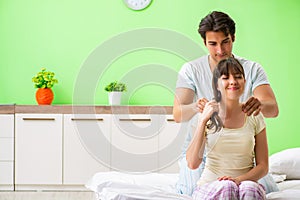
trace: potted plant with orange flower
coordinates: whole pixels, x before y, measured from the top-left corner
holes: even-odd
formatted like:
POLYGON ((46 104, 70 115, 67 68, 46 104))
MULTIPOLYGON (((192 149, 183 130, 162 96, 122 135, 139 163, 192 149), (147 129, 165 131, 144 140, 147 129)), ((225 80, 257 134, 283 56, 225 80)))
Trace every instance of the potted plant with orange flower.
POLYGON ((32 82, 34 82, 34 87, 39 89, 36 92, 36 100, 39 106, 40 105, 51 105, 52 102, 54 98, 54 96, 53 92, 51 88, 52 88, 54 84, 58 83, 58 81, 55 77, 54 79, 55 74, 54 72, 46 71, 46 68, 42 68, 40 72, 36 73, 38 74, 32 78, 32 82))

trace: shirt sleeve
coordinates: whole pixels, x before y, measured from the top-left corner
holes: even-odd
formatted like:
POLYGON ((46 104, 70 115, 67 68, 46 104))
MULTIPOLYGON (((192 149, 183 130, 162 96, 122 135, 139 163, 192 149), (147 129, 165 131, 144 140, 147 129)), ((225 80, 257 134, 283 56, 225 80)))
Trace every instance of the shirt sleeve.
POLYGON ((259 134, 266 126, 264 118, 262 114, 260 113, 256 116, 254 116, 252 115, 254 119, 255 125, 255 135, 259 134))
POLYGON ((261 65, 257 63, 252 64, 254 65, 252 69, 253 70, 252 73, 252 80, 253 84, 252 91, 253 92, 255 88, 261 85, 267 84, 269 85, 270 83, 269 82, 265 71, 261 65))
POLYGON ((192 75, 191 64, 189 63, 185 63, 182 67, 178 74, 177 82, 176 84, 176 88, 184 88, 193 89, 191 90, 195 91, 195 86, 192 75))

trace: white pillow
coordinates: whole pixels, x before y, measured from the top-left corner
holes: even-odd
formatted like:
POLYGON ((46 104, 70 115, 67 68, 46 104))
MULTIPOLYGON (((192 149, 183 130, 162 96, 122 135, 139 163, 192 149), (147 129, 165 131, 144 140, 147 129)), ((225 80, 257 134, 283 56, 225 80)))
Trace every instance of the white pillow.
POLYGON ((286 179, 300 179, 300 148, 293 148, 285 150, 274 154, 270 156, 269 161, 269 171, 271 174, 286 175, 286 179))

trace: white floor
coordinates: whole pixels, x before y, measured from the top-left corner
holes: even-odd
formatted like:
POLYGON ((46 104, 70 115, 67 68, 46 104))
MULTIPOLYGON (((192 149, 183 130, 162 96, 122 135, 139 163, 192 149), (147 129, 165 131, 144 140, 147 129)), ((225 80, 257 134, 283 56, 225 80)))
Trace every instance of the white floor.
POLYGON ((16 191, 18 192, 0 192, 0 200, 95 200, 95 197, 93 192, 86 191, 80 192, 59 192, 61 191, 55 192, 28 192, 24 191, 20 192, 16 191))

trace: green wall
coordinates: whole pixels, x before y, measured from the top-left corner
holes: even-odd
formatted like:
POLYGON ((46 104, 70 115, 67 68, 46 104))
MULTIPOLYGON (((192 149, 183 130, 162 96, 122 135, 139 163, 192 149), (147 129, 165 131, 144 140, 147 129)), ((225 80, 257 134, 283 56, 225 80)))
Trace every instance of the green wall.
MULTIPOLYGON (((297 130, 298 119, 297 115, 300 111, 298 104, 299 95, 298 68, 300 20, 300 3, 295 0, 276 1, 272 0, 238 0, 216 0, 212 1, 196 0, 183 1, 165 0, 154 0, 148 8, 142 11, 133 11, 125 7, 122 0, 92 0, 82 1, 64 0, 60 1, 46 0, 0 0, 0 7, 0 103, 36 104, 34 97, 35 91, 31 78, 43 67, 55 72, 59 82, 53 89, 55 94, 54 104, 86 104, 107 105, 107 94, 102 88, 111 80, 129 80, 131 88, 124 96, 123 104, 138 105, 172 105, 175 85, 174 76, 184 62, 198 54, 197 50, 188 52, 184 57, 180 53, 161 49, 156 46, 152 48, 136 48, 129 51, 122 51, 123 46, 133 41, 120 40, 119 44, 104 48, 105 44, 115 41, 117 37, 129 31, 147 28, 156 28, 175 32, 179 35, 187 37, 192 43, 199 44, 199 56, 206 51, 197 32, 197 27, 200 19, 213 10, 220 10, 228 13, 236 21, 237 27, 236 40, 233 53, 261 63, 266 70, 279 104, 280 114, 276 119, 267 119, 270 153, 276 152, 282 149, 299 146, 300 134, 297 130), (107 61, 108 65, 100 66, 109 57, 98 55, 99 63, 93 61, 95 73, 90 84, 87 76, 84 81, 78 81, 91 55, 101 46, 103 55, 121 50, 112 60, 107 61), (86 85, 92 93, 92 99, 74 99, 74 94, 78 88, 86 85), (157 74, 162 78, 167 79, 167 83, 158 81, 147 81, 157 74), (156 66, 149 72, 141 73, 140 69, 152 65, 156 66), (141 85, 135 85, 134 77, 146 80, 141 85), (163 71, 158 71, 160 65, 163 71)), ((172 49, 181 49, 180 38, 172 49)), ((137 40, 143 40, 144 35, 135 35, 137 40)))

